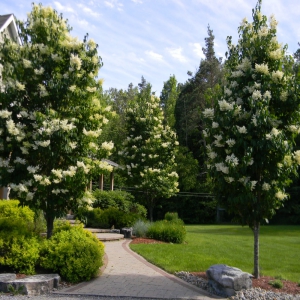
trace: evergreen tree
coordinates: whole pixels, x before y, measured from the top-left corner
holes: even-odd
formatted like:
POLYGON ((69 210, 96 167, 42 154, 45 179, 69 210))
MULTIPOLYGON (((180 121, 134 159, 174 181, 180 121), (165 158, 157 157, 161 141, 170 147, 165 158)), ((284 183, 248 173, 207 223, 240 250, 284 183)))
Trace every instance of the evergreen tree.
POLYGON ((213 32, 208 25, 208 37, 205 38, 205 46, 202 50, 205 55, 205 59, 201 60, 199 68, 194 76, 190 73, 191 77, 185 84, 181 86, 179 95, 175 110, 176 120, 176 129, 178 134, 178 138, 181 145, 188 147, 189 150, 193 152, 195 158, 199 161, 201 166, 203 165, 204 161, 202 149, 203 143, 201 139, 201 133, 204 128, 203 119, 201 115, 201 112, 204 108, 212 106, 212 99, 217 90, 215 91, 217 84, 220 83, 222 76, 222 67, 221 58, 217 59, 214 50, 214 37, 213 32))
POLYGON ((214 181, 214 191, 220 202, 230 213, 234 214, 239 222, 249 225, 254 234, 254 277, 259 278, 259 235, 260 225, 263 220, 270 219, 288 196, 285 192, 285 187, 289 184, 291 175, 296 173, 296 167, 300 162, 300 151, 293 152, 294 137, 300 132, 299 121, 299 102, 297 86, 291 68, 293 62, 292 57, 285 56, 287 46, 281 47, 277 40, 276 33, 277 22, 272 15, 268 26, 266 17, 261 14, 261 0, 259 0, 253 12, 253 22, 249 23, 245 18, 239 28, 239 41, 237 45, 233 45, 230 36, 228 40, 227 82, 223 90, 223 94, 214 107, 205 109, 203 113, 208 125, 203 132, 207 142, 208 170, 214 181))
POLYGON ((47 223, 47 238, 51 237, 54 218, 66 214, 69 209, 75 209, 80 205, 90 204, 92 199, 88 193, 85 194, 85 188, 94 173, 112 169, 100 159, 108 156, 113 146, 111 142, 103 142, 99 144, 102 128, 108 121, 110 107, 101 106, 102 92, 101 82, 94 80, 102 64, 97 52, 97 46, 93 40, 85 38, 83 42, 71 36, 67 22, 52 9, 41 5, 34 5, 25 23, 18 22, 21 45, 5 38, 0 47, 0 63, 3 67, 2 76, 2 86, 0 90, 0 185, 11 187, 13 193, 23 205, 43 210, 47 223))
POLYGON ((165 124, 167 124, 173 129, 174 129, 175 123, 175 108, 179 93, 179 90, 177 86, 177 81, 175 75, 171 76, 170 76, 169 80, 165 82, 164 83, 163 89, 161 93, 160 99, 162 107, 164 112, 165 124))

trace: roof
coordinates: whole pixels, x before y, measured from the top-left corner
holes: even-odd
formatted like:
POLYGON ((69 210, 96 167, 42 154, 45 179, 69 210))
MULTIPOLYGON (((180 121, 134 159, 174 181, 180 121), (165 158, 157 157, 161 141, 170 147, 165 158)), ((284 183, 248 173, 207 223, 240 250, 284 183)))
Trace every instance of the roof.
POLYGON ((0 15, 0 32, 3 32, 6 28, 10 36, 9 37, 13 40, 19 39, 18 40, 18 42, 21 43, 19 38, 18 37, 18 32, 16 24, 14 15, 12 14, 8 14, 4 15, 0 15))
POLYGON ((10 17, 14 15, 12 14, 7 14, 5 15, 0 15, 0 29, 2 32, 2 27, 6 27, 4 26, 6 22, 9 22, 10 17))
POLYGON ((106 159, 102 159, 101 161, 105 162, 114 167, 119 168, 120 166, 116 163, 110 160, 106 159))

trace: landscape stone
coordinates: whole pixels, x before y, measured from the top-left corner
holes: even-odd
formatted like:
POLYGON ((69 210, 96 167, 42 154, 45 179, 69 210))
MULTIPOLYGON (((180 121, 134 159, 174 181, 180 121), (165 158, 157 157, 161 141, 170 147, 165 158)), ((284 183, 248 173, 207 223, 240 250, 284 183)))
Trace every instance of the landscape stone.
POLYGON ((237 291, 244 289, 248 289, 252 288, 252 275, 241 270, 237 268, 228 266, 223 264, 217 264, 210 267, 206 272, 208 279, 208 283, 211 287, 217 294, 221 296, 230 297, 235 295, 237 291))
POLYGON ((0 291, 5 293, 9 292, 9 286, 12 286, 13 290, 17 291, 22 294, 25 294, 31 296, 36 296, 50 293, 53 289, 58 287, 60 280, 60 276, 57 274, 45 274, 29 276, 20 279, 16 279, 16 275, 10 276, 12 274, 1 274, 0 279, 0 291))
POLYGON ((132 227, 124 227, 126 228, 121 228, 121 234, 125 235, 124 236, 124 238, 130 238, 132 237, 132 233, 133 229, 132 227))
POLYGON ((11 281, 16 279, 16 274, 12 273, 3 273, 5 274, 0 274, 0 292, 4 290, 4 288, 5 290, 7 285, 6 282, 11 281))

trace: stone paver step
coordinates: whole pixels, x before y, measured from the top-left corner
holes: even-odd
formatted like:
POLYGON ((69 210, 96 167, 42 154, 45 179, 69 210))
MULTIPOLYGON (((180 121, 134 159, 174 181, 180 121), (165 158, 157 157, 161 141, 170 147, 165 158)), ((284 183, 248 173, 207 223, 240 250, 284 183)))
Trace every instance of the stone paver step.
POLYGON ((112 230, 111 229, 107 229, 91 228, 84 228, 87 230, 93 233, 112 233, 112 230))
POLYGON ((124 235, 123 234, 111 233, 95 233, 95 234, 99 240, 104 242, 105 241, 116 241, 124 239, 124 235))

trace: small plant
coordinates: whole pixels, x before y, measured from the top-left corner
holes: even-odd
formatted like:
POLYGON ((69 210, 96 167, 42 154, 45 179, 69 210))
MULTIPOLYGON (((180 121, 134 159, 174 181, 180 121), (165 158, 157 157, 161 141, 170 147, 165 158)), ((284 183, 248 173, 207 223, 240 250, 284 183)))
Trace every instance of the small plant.
POLYGON ((133 235, 135 235, 137 237, 146 237, 150 223, 146 221, 140 220, 139 220, 134 224, 133 229, 133 235))
POLYGON ((298 285, 300 288, 300 282, 299 280, 298 285))
POLYGON ((23 293, 24 285, 22 285, 16 288, 14 287, 10 284, 8 286, 8 291, 13 295, 17 295, 23 293))
POLYGON ((173 221, 178 219, 178 213, 176 212, 167 212, 165 215, 164 219, 168 221, 173 221))
POLYGON ((281 280, 277 279, 275 280, 273 280, 268 283, 273 286, 275 288, 281 289, 283 286, 283 282, 281 280))
POLYGON ((285 280, 287 279, 282 276, 282 275, 279 275, 275 276, 275 279, 281 280, 285 280))

